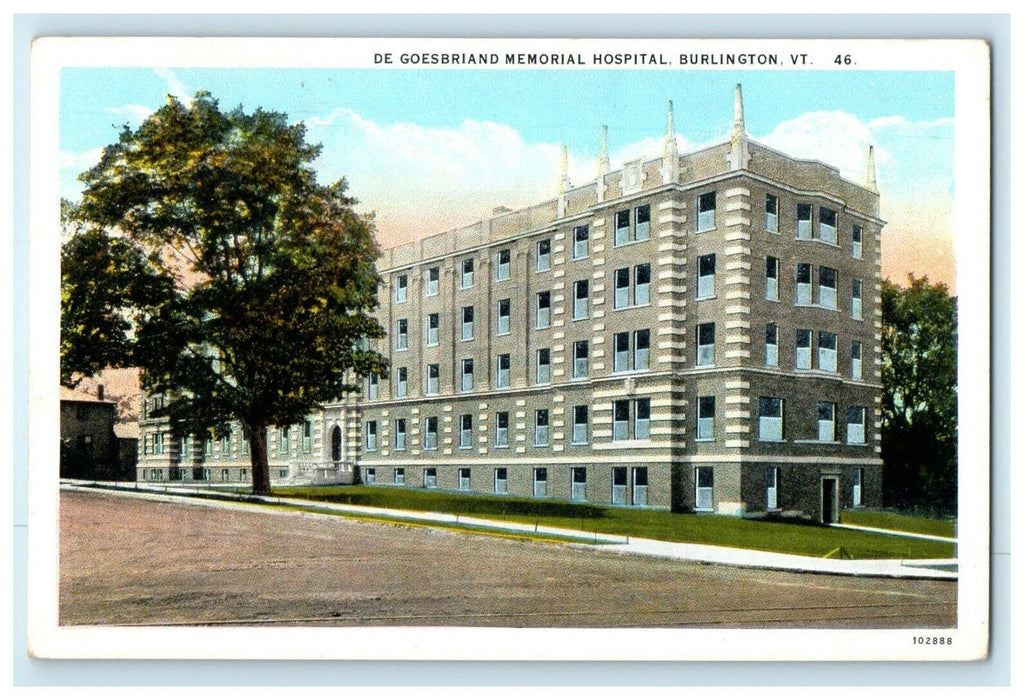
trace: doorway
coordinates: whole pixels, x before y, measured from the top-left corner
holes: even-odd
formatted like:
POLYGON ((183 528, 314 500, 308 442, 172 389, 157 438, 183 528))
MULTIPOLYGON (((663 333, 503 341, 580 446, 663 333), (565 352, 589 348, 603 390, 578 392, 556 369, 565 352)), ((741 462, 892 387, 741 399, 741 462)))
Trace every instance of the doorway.
POLYGON ((832 523, 836 523, 838 519, 838 481, 836 477, 822 477, 822 484, 821 515, 821 522, 827 524, 832 523))

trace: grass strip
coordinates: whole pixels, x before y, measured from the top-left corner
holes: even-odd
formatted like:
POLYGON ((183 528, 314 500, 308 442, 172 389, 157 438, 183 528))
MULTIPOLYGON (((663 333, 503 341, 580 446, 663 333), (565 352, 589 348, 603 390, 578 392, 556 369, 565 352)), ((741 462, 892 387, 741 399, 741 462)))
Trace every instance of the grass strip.
POLYGON ((846 511, 841 514, 841 522, 845 524, 886 529, 904 532, 954 538, 956 537, 956 521, 934 519, 929 517, 918 516, 884 511, 846 511))

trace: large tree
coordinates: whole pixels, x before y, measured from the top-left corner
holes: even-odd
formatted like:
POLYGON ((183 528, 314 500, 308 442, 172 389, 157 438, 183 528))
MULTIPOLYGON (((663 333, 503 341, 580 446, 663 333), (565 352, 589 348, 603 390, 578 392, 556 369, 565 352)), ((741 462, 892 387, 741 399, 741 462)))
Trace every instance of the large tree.
POLYGON ((346 378, 384 371, 385 361, 364 342, 384 335, 373 316, 379 279, 375 267, 377 252, 369 221, 355 212, 344 181, 320 185, 313 166, 321 147, 306 142, 304 124, 289 124, 286 115, 260 109, 247 114, 240 107, 224 113, 210 94, 201 92, 187 106, 172 97, 136 130, 124 127, 117 142, 105 148, 98 165, 79 176, 85 187, 80 203, 65 205, 65 227, 73 234, 63 250, 62 377, 93 372, 100 365, 140 367, 145 391, 167 394, 165 412, 176 435, 224 435, 233 421, 240 422, 250 447, 253 492, 270 493, 266 437, 269 426, 294 424, 317 407, 358 389, 346 378))
POLYGON ((911 274, 905 288, 885 280, 882 294, 883 326, 882 344, 883 354, 882 448, 885 465, 885 499, 888 504, 908 508, 926 508, 940 512, 955 513, 957 493, 957 303, 944 284, 931 284, 926 277, 915 279, 911 274))

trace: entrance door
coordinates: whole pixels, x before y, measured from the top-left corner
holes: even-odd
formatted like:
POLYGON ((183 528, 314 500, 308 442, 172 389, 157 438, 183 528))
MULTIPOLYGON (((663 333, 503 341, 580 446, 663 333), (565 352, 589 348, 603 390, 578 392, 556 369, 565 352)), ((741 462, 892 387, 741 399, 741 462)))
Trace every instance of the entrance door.
POLYGON ((767 509, 768 510, 775 510, 779 507, 778 502, 778 493, 780 476, 778 467, 768 467, 766 470, 767 509))
POLYGON ((837 479, 832 477, 824 477, 822 480, 822 497, 821 522, 826 523, 832 523, 837 522, 837 513, 838 509, 837 496, 837 479))
POLYGON ((627 501, 627 467, 616 467, 612 469, 612 479, 611 502, 617 505, 625 505, 627 501))
POLYGON ((647 505, 648 489, 648 473, 646 467, 635 467, 632 469, 633 491, 633 505, 647 505))
POLYGON ((574 467, 571 471, 571 500, 586 500, 586 467, 574 467))
POLYGON ((547 468, 535 468, 534 472, 533 496, 541 498, 546 497, 547 475, 547 468))

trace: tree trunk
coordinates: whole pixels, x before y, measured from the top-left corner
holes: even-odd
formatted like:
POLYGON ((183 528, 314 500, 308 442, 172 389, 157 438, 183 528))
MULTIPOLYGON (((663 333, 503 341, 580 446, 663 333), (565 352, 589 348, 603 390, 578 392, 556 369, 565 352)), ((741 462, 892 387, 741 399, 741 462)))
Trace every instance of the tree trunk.
POLYGON ((263 425, 245 426, 250 447, 252 478, 252 495, 271 495, 268 461, 267 442, 267 426, 263 425))

